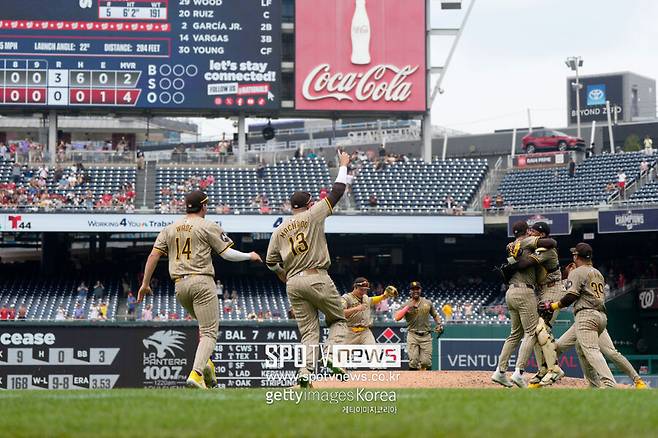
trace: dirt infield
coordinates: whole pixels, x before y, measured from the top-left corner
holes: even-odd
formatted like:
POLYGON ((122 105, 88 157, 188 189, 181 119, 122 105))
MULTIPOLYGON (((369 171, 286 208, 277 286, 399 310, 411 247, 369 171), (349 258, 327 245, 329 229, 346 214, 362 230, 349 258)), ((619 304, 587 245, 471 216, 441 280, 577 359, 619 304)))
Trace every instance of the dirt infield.
MULTIPOLYGON (((401 371, 352 371, 350 380, 342 382, 336 381, 323 381, 314 383, 314 387, 319 389, 326 388, 445 388, 502 388, 490 380, 491 372, 485 371, 462 372, 458 371, 427 371, 423 372, 401 371)), ((553 387, 557 388, 586 388, 587 384, 584 379, 570 378, 564 378, 553 387)), ((528 375, 527 380, 532 376, 528 375)))

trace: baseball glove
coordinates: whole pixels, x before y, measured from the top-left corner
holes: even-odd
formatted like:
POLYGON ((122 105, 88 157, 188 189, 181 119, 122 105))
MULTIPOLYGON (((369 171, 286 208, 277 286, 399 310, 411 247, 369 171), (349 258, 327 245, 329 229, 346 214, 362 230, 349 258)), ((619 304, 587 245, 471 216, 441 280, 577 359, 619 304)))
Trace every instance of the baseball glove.
POLYGON ((434 330, 437 335, 437 337, 439 337, 443 334, 444 330, 444 328, 442 324, 437 324, 434 329, 434 330))
POLYGON ((571 262, 571 263, 564 267, 563 270, 562 275, 562 279, 566 279, 571 271, 576 268, 576 267, 575 263, 571 262))
POLYGON ((544 301, 539 303, 537 308, 539 316, 543 318, 545 320, 550 320, 554 311, 552 310, 551 305, 551 301, 544 301))
POLYGON ((386 287, 384 291, 384 294, 386 298, 395 298, 398 296, 398 292, 396 288, 394 286, 390 285, 386 287))

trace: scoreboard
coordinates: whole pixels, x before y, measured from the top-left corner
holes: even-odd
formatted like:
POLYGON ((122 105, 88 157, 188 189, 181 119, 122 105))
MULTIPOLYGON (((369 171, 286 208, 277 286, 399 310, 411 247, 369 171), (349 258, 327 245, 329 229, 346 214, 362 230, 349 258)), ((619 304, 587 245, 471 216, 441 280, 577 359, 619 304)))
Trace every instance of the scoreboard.
POLYGON ((151 110, 256 112, 276 110, 280 107, 281 55, 281 0, 3 0, 0 18, 0 109, 133 108, 151 110))

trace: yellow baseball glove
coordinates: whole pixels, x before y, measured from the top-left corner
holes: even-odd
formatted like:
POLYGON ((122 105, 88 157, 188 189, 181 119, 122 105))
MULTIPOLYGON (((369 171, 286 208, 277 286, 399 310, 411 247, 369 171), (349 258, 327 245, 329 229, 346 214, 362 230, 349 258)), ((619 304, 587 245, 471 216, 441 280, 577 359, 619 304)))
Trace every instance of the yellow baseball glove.
POLYGON ((398 296, 398 292, 396 288, 394 286, 390 285, 386 287, 384 291, 384 294, 386 298, 394 298, 398 296))

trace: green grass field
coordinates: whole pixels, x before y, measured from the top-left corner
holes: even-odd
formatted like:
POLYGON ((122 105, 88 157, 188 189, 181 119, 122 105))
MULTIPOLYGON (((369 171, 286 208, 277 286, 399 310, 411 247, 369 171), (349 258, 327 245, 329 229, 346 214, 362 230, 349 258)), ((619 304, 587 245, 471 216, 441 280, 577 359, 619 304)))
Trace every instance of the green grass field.
MULTIPOLYGON (((394 403, 344 403, 332 404, 327 401, 281 401, 268 405, 266 401, 267 390, 230 390, 197 391, 179 390, 42 391, 0 391, 0 436, 33 437, 207 437, 362 436, 387 437, 530 436, 634 437, 658 435, 658 391, 614 390, 551 390, 459 389, 395 390, 397 399, 394 403), (395 406, 398 413, 365 414, 343 413, 343 407, 347 405, 395 406)), ((317 391, 328 397, 338 391, 317 391)))

